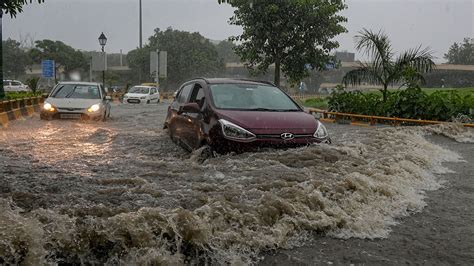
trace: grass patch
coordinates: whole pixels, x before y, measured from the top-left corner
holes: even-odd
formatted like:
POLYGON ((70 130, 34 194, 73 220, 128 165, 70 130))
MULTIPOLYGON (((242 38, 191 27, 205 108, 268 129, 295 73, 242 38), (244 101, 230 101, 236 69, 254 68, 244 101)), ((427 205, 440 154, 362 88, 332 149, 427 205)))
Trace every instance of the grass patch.
POLYGON ((328 100, 324 98, 311 98, 306 100, 305 100, 303 104, 306 107, 322 109, 327 109, 328 107, 328 100))

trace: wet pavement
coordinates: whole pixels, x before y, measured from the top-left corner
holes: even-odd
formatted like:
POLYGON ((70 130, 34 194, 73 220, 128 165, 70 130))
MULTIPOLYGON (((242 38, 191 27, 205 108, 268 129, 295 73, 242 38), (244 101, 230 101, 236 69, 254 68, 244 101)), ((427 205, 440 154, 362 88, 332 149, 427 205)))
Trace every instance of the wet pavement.
MULTIPOLYGON (((190 154, 174 144, 162 128, 167 108, 166 104, 146 105, 113 105, 111 120, 105 122, 41 121, 37 116, 13 123, 8 129, 0 130, 0 250, 0 263, 42 264, 47 263, 105 263, 109 264, 172 263, 249 263, 258 261, 269 252, 306 244, 320 237, 329 239, 386 238, 400 218, 422 210, 426 205, 424 192, 439 189, 442 183, 436 173, 444 175, 450 171, 441 163, 461 161, 461 156, 429 141, 423 136, 427 130, 385 128, 379 129, 334 125, 328 125, 334 141, 334 145, 317 145, 295 149, 224 155, 201 162, 198 152, 190 154)), ((470 136, 464 129, 456 129, 454 133, 470 136)))

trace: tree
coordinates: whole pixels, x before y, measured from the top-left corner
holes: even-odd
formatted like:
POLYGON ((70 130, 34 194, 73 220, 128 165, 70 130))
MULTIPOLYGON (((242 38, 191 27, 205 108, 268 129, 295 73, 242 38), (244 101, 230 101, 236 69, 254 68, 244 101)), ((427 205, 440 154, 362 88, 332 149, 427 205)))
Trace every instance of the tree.
POLYGON ((19 42, 11 39, 5 40, 7 41, 2 41, 3 49, 3 63, 4 75, 8 78, 18 79, 19 76, 24 74, 27 66, 30 65, 31 61, 30 57, 28 56, 27 52, 22 49, 19 42))
POLYGON ((444 58, 451 64, 470 65, 474 65, 474 39, 471 40, 470 38, 464 38, 464 39, 463 43, 459 43, 459 44, 455 42, 449 49, 448 53, 444 55, 444 58))
MULTIPOLYGON (((142 49, 139 48, 132 51, 127 55, 129 65, 135 73, 139 73, 138 69, 143 73, 150 73, 149 67, 150 59, 150 51, 154 51, 159 50, 168 52, 168 78, 162 84, 174 89, 183 82, 188 79, 203 76, 215 76, 224 68, 224 64, 220 59, 215 46, 209 40, 198 33, 192 33, 184 31, 175 30, 169 28, 164 31, 156 28, 154 35, 149 38, 149 44, 145 45, 142 49)), ((154 79, 150 75, 149 80, 154 79)))
POLYGON ((240 62, 240 57, 236 54, 234 50, 236 46, 233 42, 226 40, 224 40, 215 45, 219 56, 225 64, 226 63, 231 63, 240 62))
POLYGON ((60 69, 63 69, 65 73, 69 73, 71 71, 80 69, 81 70, 86 70, 88 67, 88 61, 85 57, 81 51, 76 50, 72 47, 67 45, 60 41, 44 40, 34 42, 37 45, 30 51, 30 55, 36 63, 41 63, 41 61, 47 59, 55 61, 55 69, 57 74, 60 69))
POLYGON ((309 69, 323 70, 327 62, 331 60, 330 52, 339 46, 337 41, 331 39, 347 30, 340 24, 348 20, 338 13, 346 8, 343 0, 261 0, 257 1, 247 0, 235 0, 229 1, 219 0, 219 3, 226 2, 235 7, 234 16, 230 18, 230 24, 244 27, 242 35, 231 37, 233 41, 240 43, 235 50, 241 59, 252 72, 257 73, 266 72, 271 65, 275 64, 275 83, 278 87, 280 80, 280 72, 283 71, 285 75, 289 77, 291 82, 296 82, 309 75, 309 69))
POLYGON ((362 29, 356 37, 356 49, 370 58, 370 63, 360 63, 359 68, 348 72, 343 79, 343 84, 359 85, 363 82, 376 85, 383 85, 381 91, 383 95, 383 101, 387 101, 388 86, 402 82, 413 84, 416 83, 414 79, 415 77, 419 80, 424 82, 422 74, 429 72, 436 66, 433 60, 432 52, 428 48, 422 49, 420 47, 406 51, 394 59, 394 53, 392 49, 390 40, 386 34, 380 31, 376 33, 366 29, 362 29))
MULTIPOLYGON (((3 14, 5 13, 10 14, 11 17, 15 17, 18 13, 22 12, 23 5, 27 4, 28 2, 32 4, 33 0, 3 0, 1 1, 0 2, 0 40, 3 40, 2 33, 3 27, 2 23, 3 19, 3 14)), ((5 96, 3 84, 3 56, 0 56, 0 99, 3 99, 5 96)), ((0 55, 3 55, 3 42, 0 42, 0 55)), ((38 4, 44 2, 44 0, 38 0, 38 4)))

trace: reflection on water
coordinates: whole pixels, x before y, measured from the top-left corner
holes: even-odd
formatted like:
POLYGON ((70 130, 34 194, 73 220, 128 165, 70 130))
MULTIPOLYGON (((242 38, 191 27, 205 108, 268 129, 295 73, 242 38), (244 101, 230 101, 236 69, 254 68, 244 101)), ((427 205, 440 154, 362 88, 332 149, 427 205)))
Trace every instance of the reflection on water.
POLYGON ((130 264, 208 262, 248 263, 256 259, 261 251, 291 246, 303 240, 306 232, 314 231, 342 238, 355 237, 369 238, 386 237, 397 218, 424 208, 424 191, 439 188, 439 182, 432 174, 447 172, 440 163, 460 159, 456 154, 427 142, 418 129, 388 129, 338 132, 334 146, 323 145, 287 150, 221 156, 199 163, 195 154, 188 154, 172 143, 161 129, 166 107, 162 105, 148 106, 121 106, 113 108, 113 119, 106 123, 80 123, 68 121, 24 121, 2 132, 0 143, 0 174, 5 180, 0 186, 0 258, 7 263, 119 263, 130 264))

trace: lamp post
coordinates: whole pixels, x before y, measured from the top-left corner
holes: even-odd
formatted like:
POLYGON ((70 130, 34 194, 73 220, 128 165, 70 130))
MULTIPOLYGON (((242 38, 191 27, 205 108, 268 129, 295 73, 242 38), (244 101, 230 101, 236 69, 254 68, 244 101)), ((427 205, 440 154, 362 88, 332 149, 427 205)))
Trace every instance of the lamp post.
POLYGON ((103 78, 103 83, 102 83, 104 90, 105 88, 105 71, 106 57, 104 48, 107 42, 107 39, 103 32, 102 32, 100 36, 99 37, 99 44, 100 44, 102 48, 102 52, 104 53, 104 61, 105 59, 104 65, 104 69, 102 74, 103 78))

